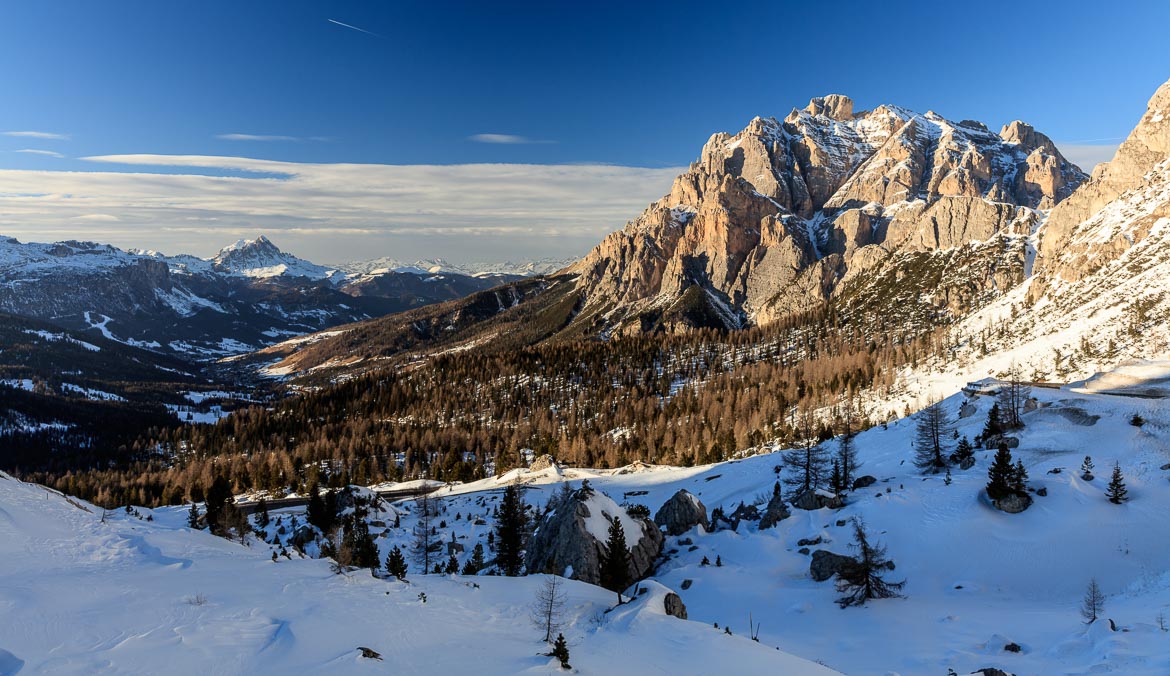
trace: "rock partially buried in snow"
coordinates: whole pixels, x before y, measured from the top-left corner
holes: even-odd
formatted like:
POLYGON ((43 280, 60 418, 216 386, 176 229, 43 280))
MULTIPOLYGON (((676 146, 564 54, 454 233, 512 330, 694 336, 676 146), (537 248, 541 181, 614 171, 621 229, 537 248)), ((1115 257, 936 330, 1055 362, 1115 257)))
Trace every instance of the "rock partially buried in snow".
POLYGON ((1024 494, 1012 494, 993 501, 993 505, 998 509, 1009 514, 1016 514, 1025 511, 1033 502, 1031 496, 1024 494))
POLYGON ((659 526, 665 528, 667 535, 675 536, 683 534, 699 524, 706 530, 710 530, 706 507, 697 497, 684 489, 680 489, 658 510, 654 517, 654 522, 659 526))
POLYGON ((876 483, 876 478, 871 475, 865 475, 855 479, 852 486, 853 490, 856 490, 868 487, 876 483))
POLYGON ((684 620, 688 619, 687 610, 679 595, 673 592, 669 592, 663 599, 665 614, 684 620))
POLYGON ((810 511, 825 508, 839 509, 844 506, 842 499, 833 493, 821 490, 811 490, 803 493, 792 501, 792 506, 796 508, 810 511))
POLYGON ((530 472, 536 472, 545 470, 555 466, 559 471, 559 467, 552 455, 544 454, 534 460, 528 468, 530 472))
POLYGON ((851 557, 834 553, 826 550, 817 550, 812 553, 810 565, 810 575, 817 582, 828 580, 838 574, 848 578, 857 568, 858 562, 851 557))
POLYGON ((776 494, 771 498, 759 523, 759 529, 762 530, 768 529, 773 527, 781 521, 788 518, 791 514, 790 510, 780 495, 776 494))

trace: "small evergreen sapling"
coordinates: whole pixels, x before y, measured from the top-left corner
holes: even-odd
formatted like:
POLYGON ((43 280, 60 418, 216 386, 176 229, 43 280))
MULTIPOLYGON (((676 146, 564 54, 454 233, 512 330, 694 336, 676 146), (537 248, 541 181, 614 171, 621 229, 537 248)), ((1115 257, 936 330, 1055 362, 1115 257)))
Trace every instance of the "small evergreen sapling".
POLYGON ((387 556, 386 566, 388 574, 400 580, 404 580, 407 573, 407 566, 404 555, 396 544, 387 556))
POLYGON ((562 669, 571 669, 569 661, 569 652, 566 641, 563 634, 558 634, 552 652, 547 655, 559 659, 562 669))
POLYGON ((1082 479, 1086 481, 1092 481, 1094 478, 1092 471, 1094 468, 1094 464, 1090 456, 1086 455, 1081 467, 1082 479))
POLYGON ((1127 490, 1119 464, 1115 463, 1113 470, 1111 479, 1106 491, 1106 495, 1110 502, 1114 504, 1121 504, 1128 499, 1127 490))

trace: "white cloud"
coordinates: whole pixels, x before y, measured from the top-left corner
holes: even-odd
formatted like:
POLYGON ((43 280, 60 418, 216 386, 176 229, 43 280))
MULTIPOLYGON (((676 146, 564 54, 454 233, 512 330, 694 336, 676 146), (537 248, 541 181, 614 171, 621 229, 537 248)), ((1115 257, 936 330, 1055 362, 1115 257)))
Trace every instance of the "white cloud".
POLYGON ((1065 157, 1089 174, 1097 164, 1110 161, 1120 144, 1102 144, 1064 143, 1056 142, 1057 147, 1065 157))
POLYGON ((241 141, 280 142, 293 142, 302 140, 298 137, 283 135, 265 135, 234 133, 221 134, 215 137, 222 140, 241 141))
POLYGON ((33 138, 45 140, 68 140, 71 136, 64 134, 36 131, 6 131, 0 133, 6 136, 29 138, 33 138))
POLYGON ((468 139, 475 142, 493 144, 551 144, 556 142, 545 140, 535 140, 524 136, 507 134, 483 133, 470 136, 468 139))
POLYGON ((40 155, 57 158, 64 158, 62 154, 57 152, 39 149, 19 149, 14 151, 14 152, 40 155))
POLYGON ((145 155, 118 155, 81 158, 94 163, 131 166, 133 170, 57 171, 0 170, 0 233, 22 239, 94 239, 122 246, 209 255, 226 242, 263 232, 276 239, 278 244, 312 260, 337 261, 392 255, 405 258, 442 255, 457 260, 549 255, 579 255, 668 191, 671 181, 683 168, 646 168, 600 165, 536 165, 508 164, 434 165, 307 164, 234 157, 145 155), (147 166, 245 172, 244 176, 213 176, 184 173, 150 173, 147 166))

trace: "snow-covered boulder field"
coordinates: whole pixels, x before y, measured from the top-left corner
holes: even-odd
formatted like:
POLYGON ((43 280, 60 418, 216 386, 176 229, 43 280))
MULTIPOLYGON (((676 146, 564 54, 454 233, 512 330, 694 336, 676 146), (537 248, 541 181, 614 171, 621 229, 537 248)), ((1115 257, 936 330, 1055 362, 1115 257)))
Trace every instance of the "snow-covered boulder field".
MULTIPOLYGON (((527 624, 528 609, 544 576, 515 578, 411 575, 408 582, 378 580, 365 571, 336 575, 327 561, 295 557, 272 562, 270 550, 259 540, 247 546, 186 528, 182 509, 120 511, 105 513, 100 509, 0 473, 0 674, 347 674, 562 674, 537 631, 527 624), (381 659, 362 657, 361 647, 379 654, 381 659)), ((833 671, 738 636, 728 636, 707 625, 666 616, 660 594, 647 594, 609 614, 613 593, 584 583, 566 581, 566 634, 574 672, 583 674, 724 673, 729 660, 743 672, 825 676, 833 671)))

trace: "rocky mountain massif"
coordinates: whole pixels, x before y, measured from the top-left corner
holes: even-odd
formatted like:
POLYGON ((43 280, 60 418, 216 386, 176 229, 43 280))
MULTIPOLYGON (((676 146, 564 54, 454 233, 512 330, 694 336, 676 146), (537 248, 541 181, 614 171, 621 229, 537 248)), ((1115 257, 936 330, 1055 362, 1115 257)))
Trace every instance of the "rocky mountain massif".
POLYGON ((781 120, 756 118, 738 135, 716 134, 706 143, 697 162, 676 179, 669 193, 579 261, 547 279, 540 287, 504 287, 491 294, 358 325, 321 340, 275 346, 261 358, 282 374, 361 369, 405 351, 459 349, 491 343, 637 334, 682 332, 697 328, 733 329, 796 322, 806 313, 831 308, 860 326, 929 329, 964 318, 1027 279, 1034 239, 1047 211, 1068 198, 1087 177, 1063 158, 1050 139, 1023 122, 1012 122, 996 133, 974 121, 952 122, 932 112, 918 114, 892 105, 855 113, 850 99, 834 95, 816 99, 781 120))

